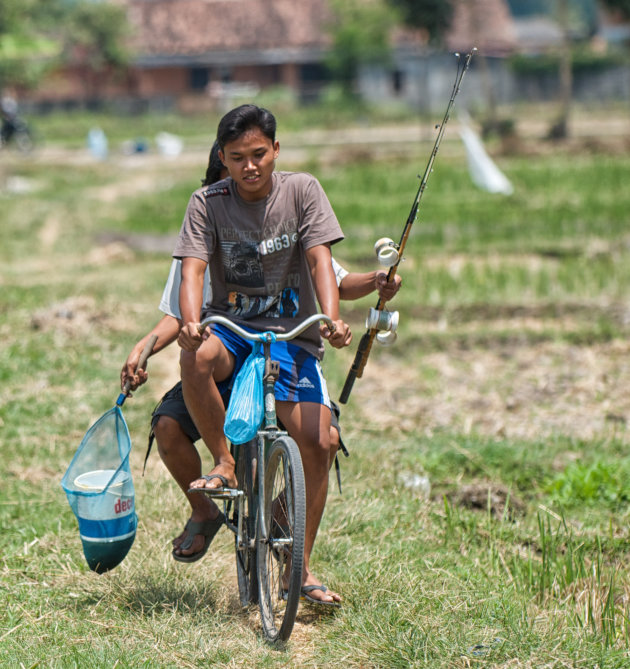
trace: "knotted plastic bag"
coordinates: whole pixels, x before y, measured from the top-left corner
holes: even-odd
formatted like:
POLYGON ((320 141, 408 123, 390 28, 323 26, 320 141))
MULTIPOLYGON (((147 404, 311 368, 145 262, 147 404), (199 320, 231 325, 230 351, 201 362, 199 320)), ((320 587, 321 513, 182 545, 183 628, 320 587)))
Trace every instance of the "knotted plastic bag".
POLYGON ((78 520, 79 530, 85 557, 90 568, 98 573, 102 573, 115 567, 125 558, 135 539, 137 523, 135 508, 135 492, 129 462, 131 440, 125 419, 118 403, 91 426, 83 438, 61 482, 71 508, 78 520))
POLYGON ((264 417, 264 402, 263 379, 265 362, 260 343, 255 343, 251 353, 247 358, 236 377, 227 409, 224 426, 224 432, 227 438, 234 444, 246 443, 255 437, 264 417))

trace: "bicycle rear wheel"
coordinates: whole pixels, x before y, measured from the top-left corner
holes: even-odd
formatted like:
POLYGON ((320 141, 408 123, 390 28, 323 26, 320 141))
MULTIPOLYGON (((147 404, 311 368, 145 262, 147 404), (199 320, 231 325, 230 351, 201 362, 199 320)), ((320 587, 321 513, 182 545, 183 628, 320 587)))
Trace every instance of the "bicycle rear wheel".
POLYGON ((238 527, 238 515, 240 509, 243 534, 240 542, 238 533, 235 537, 235 549, 237 574, 240 602, 243 607, 258 601, 258 583, 256 563, 256 547, 255 542, 256 526, 255 476, 257 445, 255 440, 239 445, 239 453, 236 465, 236 476, 240 487, 244 493, 239 505, 235 505, 233 521, 235 526, 238 527))
POLYGON ((296 443, 291 437, 283 436, 276 439, 271 446, 266 459, 264 481, 264 497, 259 513, 259 532, 257 558, 259 589, 259 604, 264 635, 271 641, 280 641, 288 639, 292 631, 300 599, 302 579, 306 515, 305 483, 301 457, 296 443))

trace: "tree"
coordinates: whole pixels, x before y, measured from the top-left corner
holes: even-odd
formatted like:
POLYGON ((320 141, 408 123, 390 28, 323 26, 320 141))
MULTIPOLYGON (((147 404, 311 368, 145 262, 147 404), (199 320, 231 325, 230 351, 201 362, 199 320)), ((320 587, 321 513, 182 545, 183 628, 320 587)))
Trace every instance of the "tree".
POLYGON ((569 135, 569 125, 572 103, 573 75, 573 43, 577 34, 583 40, 593 33, 592 17, 593 3, 582 0, 557 0, 552 5, 555 9, 558 22, 562 32, 562 39, 558 53, 559 109, 558 116, 550 128, 548 135, 550 139, 566 139, 569 135))
POLYGON ((99 79, 126 68, 128 57, 124 45, 129 30, 124 7, 107 2, 94 2, 90 0, 0 0, 0 87, 34 87, 50 69, 70 65, 79 66, 87 89, 93 92, 99 79))
POLYGON ((80 0, 69 13, 67 28, 64 36, 66 45, 64 50, 66 63, 79 68, 87 97, 98 98, 103 80, 125 71, 129 61, 129 55, 125 46, 125 40, 130 31, 124 7, 108 3, 99 2, 95 3, 88 0, 80 0))
POLYGON ((454 9, 452 0, 388 0, 389 4, 399 10, 405 24, 410 27, 425 30, 432 42, 439 42, 451 24, 454 9))
POLYGON ((61 50, 58 42, 50 34, 47 28, 55 18, 53 7, 55 3, 44 0, 3 0, 0 4, 0 89, 7 87, 35 85, 61 50))
POLYGON ((343 86, 344 93, 354 97, 354 86, 360 65, 371 63, 386 63, 390 60, 389 33, 395 22, 395 13, 381 0, 331 0, 330 5, 334 16, 330 26, 333 43, 326 62, 333 78, 343 86))
POLYGON ((568 137, 569 131, 568 127, 571 109, 573 81, 572 70, 572 58, 570 34, 569 0, 558 0, 558 9, 559 21, 562 31, 562 41, 558 66, 559 86, 559 98, 560 106, 558 118, 549 130, 549 137, 553 139, 564 139, 568 137))

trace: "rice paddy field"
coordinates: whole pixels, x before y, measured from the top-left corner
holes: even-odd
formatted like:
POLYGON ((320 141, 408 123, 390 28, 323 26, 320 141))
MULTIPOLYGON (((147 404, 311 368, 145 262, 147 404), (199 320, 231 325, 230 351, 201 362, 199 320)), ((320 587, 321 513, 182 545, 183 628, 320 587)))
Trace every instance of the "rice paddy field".
MULTIPOLYGON (((40 144, 30 156, 7 150, 0 154, 0 380, 0 454, 4 465, 0 493, 0 664, 9 667, 395 667, 627 667, 630 663, 630 225, 630 126, 626 111, 584 110, 576 115, 572 139, 556 144, 542 138, 536 109, 513 142, 490 141, 486 149, 514 187, 513 195, 490 194, 474 185, 455 118, 448 128, 399 269, 404 284, 390 307, 401 314, 397 340, 392 347, 375 347, 341 414, 342 435, 351 455, 341 461, 342 493, 331 475, 328 503, 313 557, 313 570, 344 597, 343 607, 334 613, 303 604, 289 643, 276 648, 263 641, 257 611, 239 607, 231 534, 221 531, 203 561, 182 565, 171 558, 171 542, 188 519, 187 503, 154 452, 143 469, 150 412, 179 375, 176 345, 149 360, 149 382, 124 404, 133 444, 131 459, 139 524, 135 543, 123 563, 103 576, 89 570, 60 480, 87 428, 117 400, 119 371, 131 348, 160 318, 158 306, 188 196, 203 176, 216 119, 190 128, 176 157, 160 154, 151 136, 143 152, 123 150, 143 129, 140 122, 111 124, 108 159, 98 161, 85 149, 84 132, 93 120, 42 119, 40 144)), ((352 271, 376 269, 373 244, 379 237, 399 238, 434 141, 434 119, 300 128, 279 116, 280 169, 307 169, 321 180, 347 237, 333 249, 334 257, 352 271)), ((338 398, 374 297, 341 305, 356 338, 348 350, 328 350, 323 363, 332 398, 338 398)))

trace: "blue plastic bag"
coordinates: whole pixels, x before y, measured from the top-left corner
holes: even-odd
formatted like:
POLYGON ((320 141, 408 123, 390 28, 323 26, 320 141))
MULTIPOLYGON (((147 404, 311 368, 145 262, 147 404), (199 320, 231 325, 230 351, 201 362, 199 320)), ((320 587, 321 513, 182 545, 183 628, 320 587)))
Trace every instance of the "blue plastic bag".
POLYGON ((255 437, 264 417, 264 404, 263 379, 265 362, 260 343, 255 343, 251 353, 247 358, 236 377, 230 398, 224 424, 224 432, 227 438, 234 444, 244 444, 255 437))

